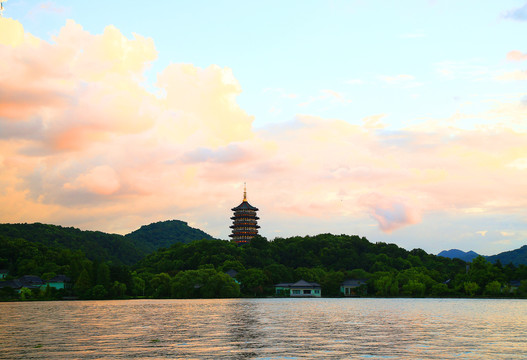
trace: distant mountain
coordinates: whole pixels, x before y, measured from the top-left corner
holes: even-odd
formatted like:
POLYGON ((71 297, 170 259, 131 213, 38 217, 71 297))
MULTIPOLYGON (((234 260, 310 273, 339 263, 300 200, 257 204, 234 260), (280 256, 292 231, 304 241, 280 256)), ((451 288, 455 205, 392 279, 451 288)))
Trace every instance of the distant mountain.
POLYGON ((117 234, 110 234, 98 231, 83 231, 77 228, 37 223, 30 224, 24 223, 17 224, 0 224, 0 240, 10 241, 11 240, 22 239, 28 242, 43 245, 48 248, 59 249, 69 249, 73 251, 80 250, 91 260, 104 261, 112 261, 116 263, 131 265, 145 256, 146 252, 137 247, 131 240, 117 234))
POLYGON ((492 263, 494 263, 498 260, 504 265, 508 264, 512 262, 513 264, 517 266, 521 264, 527 265, 527 245, 523 245, 521 248, 514 250, 503 252, 496 255, 490 256, 486 256, 486 259, 492 263))
POLYGON ((464 251, 457 249, 452 249, 450 250, 446 250, 442 251, 437 255, 444 257, 454 259, 452 258, 457 258, 467 262, 471 262, 472 260, 478 256, 478 254, 473 251, 464 252, 464 251))
POLYGON ((151 253, 160 248, 167 248, 176 243, 188 243, 195 240, 208 239, 214 239, 213 237, 201 230, 190 227, 186 222, 178 220, 170 220, 166 221, 158 222, 143 226, 139 229, 124 236, 133 242, 133 244, 144 252, 151 253))

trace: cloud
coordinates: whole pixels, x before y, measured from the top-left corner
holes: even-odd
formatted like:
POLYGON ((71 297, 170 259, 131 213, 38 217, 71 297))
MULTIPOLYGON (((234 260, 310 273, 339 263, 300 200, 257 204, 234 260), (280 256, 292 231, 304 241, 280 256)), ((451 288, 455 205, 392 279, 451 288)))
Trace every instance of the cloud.
POLYGON ((304 107, 312 104, 316 102, 325 101, 332 103, 348 104, 352 102, 352 100, 346 97, 346 95, 336 91, 329 89, 320 89, 320 95, 316 96, 311 96, 308 100, 303 102, 298 105, 304 107))
MULTIPOLYGON (((135 229, 138 225, 169 218, 180 218, 196 224, 207 224, 215 236, 227 237, 230 208, 241 198, 244 180, 249 184, 251 202, 262 210, 262 217, 286 222, 287 231, 304 228, 307 221, 312 231, 332 231, 330 224, 343 224, 339 229, 353 231, 348 224, 380 236, 418 226, 434 212, 455 217, 521 214, 527 206, 527 189, 525 185, 526 133, 520 126, 512 127, 507 121, 521 124, 525 117, 525 106, 521 104, 502 104, 480 117, 499 118, 500 124, 493 127, 476 126, 470 130, 459 128, 441 118, 412 128, 392 129, 380 122, 385 115, 375 110, 352 121, 298 114, 295 118, 257 129, 252 126, 253 118, 236 103, 242 89, 231 69, 214 65, 202 68, 189 64, 173 63, 158 72, 155 95, 142 85, 145 71, 158 55, 153 40, 137 35, 126 37, 115 27, 108 27, 100 34, 91 34, 73 21, 68 21, 51 43, 37 39, 26 33, 17 21, 0 18, 0 55, 5 66, 0 67, 0 207, 0 219, 4 222, 49 222, 122 233, 135 229), (370 229, 371 222, 376 222, 378 230, 370 229)), ((327 88, 308 100, 340 105, 350 101, 345 94, 327 88)), ((384 79, 395 84, 416 81, 410 74, 384 79)))
POLYGON ((519 21, 527 21, 527 4, 526 4, 521 7, 508 11, 503 15, 504 18, 519 21))
POLYGON ((64 189, 71 190, 80 188, 84 188, 95 194, 102 195, 110 195, 119 190, 120 184, 117 173, 110 167, 106 165, 102 165, 89 170, 88 172, 77 177, 73 183, 68 183, 64 184, 64 189))
POLYGON ((527 70, 521 71, 523 70, 516 70, 514 71, 505 73, 497 77, 498 80, 511 81, 520 81, 527 80, 527 70))
POLYGON ((490 69, 485 65, 480 64, 481 61, 477 59, 470 59, 472 60, 460 61, 442 61, 434 64, 437 73, 448 79, 458 79, 474 81, 479 81, 488 79, 491 73, 490 69))
POLYGON ((394 86, 399 86, 405 88, 410 88, 422 86, 422 83, 415 81, 415 77, 413 75, 405 74, 399 74, 393 76, 381 75, 377 77, 380 81, 386 84, 394 86))
POLYGON ((416 78, 414 76, 406 74, 398 74, 400 75, 390 76, 379 76, 378 78, 386 83, 391 84, 395 84, 407 82, 412 81, 416 78))
POLYGON ((485 235, 489 232, 486 230, 482 231, 477 231, 476 234, 478 234, 482 236, 487 236, 485 235))
POLYGON ((387 198, 375 193, 361 197, 362 203, 368 207, 371 215, 378 223, 381 230, 389 233, 402 227, 420 222, 421 218, 420 212, 414 207, 407 205, 403 199, 397 198, 387 198))
POLYGON ((502 231, 499 233, 503 236, 507 237, 514 236, 515 234, 514 232, 502 231))
POLYGON ((507 60, 512 61, 520 61, 527 60, 527 54, 523 54, 522 52, 515 50, 508 52, 507 55, 507 60))

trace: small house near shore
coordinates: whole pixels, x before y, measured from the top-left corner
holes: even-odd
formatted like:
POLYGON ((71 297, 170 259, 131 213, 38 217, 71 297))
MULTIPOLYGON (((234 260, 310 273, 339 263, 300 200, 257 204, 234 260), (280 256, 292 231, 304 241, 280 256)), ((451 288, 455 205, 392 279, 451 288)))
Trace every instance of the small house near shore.
POLYGON ((275 285, 275 295, 281 296, 298 297, 321 297, 321 287, 318 283, 312 282, 308 282, 302 279, 295 283, 281 283, 275 285))
POLYGON ((363 279, 349 279, 342 282, 340 287, 340 291, 343 296, 349 297, 365 295, 367 294, 367 281, 363 279))
POLYGON ((44 282, 40 277, 32 275, 25 275, 17 279, 6 281, 0 281, 0 288, 5 288, 9 287, 19 292, 22 288, 35 289, 44 289, 49 285, 50 288, 54 288, 58 290, 71 288, 71 279, 64 275, 58 275, 44 282))

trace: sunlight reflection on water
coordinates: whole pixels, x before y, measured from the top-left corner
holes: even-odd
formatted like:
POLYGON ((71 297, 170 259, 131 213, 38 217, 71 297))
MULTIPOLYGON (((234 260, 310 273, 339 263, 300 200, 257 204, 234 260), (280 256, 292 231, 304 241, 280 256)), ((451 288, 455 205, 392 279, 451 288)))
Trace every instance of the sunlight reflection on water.
POLYGON ((335 359, 527 359, 527 300, 421 299, 229 299, 225 300, 149 300, 0 303, 0 358, 5 359, 235 359, 301 359, 312 358, 335 359))

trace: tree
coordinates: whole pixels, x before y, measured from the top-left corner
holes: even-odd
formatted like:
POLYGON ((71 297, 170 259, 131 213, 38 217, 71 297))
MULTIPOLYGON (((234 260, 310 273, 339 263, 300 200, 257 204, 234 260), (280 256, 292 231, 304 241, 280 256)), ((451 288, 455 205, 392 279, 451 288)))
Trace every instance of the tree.
POLYGON ((170 287, 171 277, 166 273, 161 273, 154 276, 151 280, 151 286, 153 290, 153 298, 165 298, 170 296, 170 287))
POLYGON ((397 281, 392 274, 388 273, 382 273, 386 275, 377 275, 378 277, 374 282, 375 291, 377 295, 382 296, 397 296, 399 293, 399 286, 397 281))
POLYGON ((104 286, 100 284, 96 285, 91 289, 91 297, 94 299, 103 299, 107 296, 108 292, 104 286))
POLYGON ((245 270, 238 273, 237 278, 240 281, 241 285, 242 292, 247 295, 258 296, 262 295, 264 291, 264 287, 269 284, 269 280, 263 271, 259 269, 252 268, 252 269, 245 270))
POLYGON ((501 283, 498 281, 492 281, 485 286, 485 291, 483 292, 487 295, 489 295, 496 296, 501 294, 501 283))
POLYGON ((326 296, 337 296, 341 295, 340 290, 340 285, 344 279, 345 275, 341 272, 337 272, 333 271, 325 274, 321 281, 322 294, 326 296))
POLYGON ((111 287, 109 292, 111 297, 114 298, 123 298, 125 295, 127 288, 126 284, 120 282, 116 280, 117 281, 114 281, 111 287))
POLYGON ((20 299, 24 301, 32 297, 32 293, 30 289, 25 287, 22 287, 20 291, 20 299))
POLYGON ((132 290, 132 294, 136 296, 144 296, 145 288, 145 284, 146 284, 145 280, 135 274, 134 274, 132 278, 133 287, 132 290))
POLYGON ((425 293, 426 288, 425 284, 422 283, 416 280, 412 280, 414 279, 408 281, 408 283, 402 286, 402 290, 403 294, 408 295, 410 295, 416 297, 423 297, 425 293))
POLYGON ((83 269, 74 285, 74 289, 77 294, 81 297, 86 297, 88 294, 88 292, 91 288, 92 284, 88 271, 85 269, 83 269))
POLYGON ((102 285, 107 290, 110 286, 110 270, 109 266, 105 263, 100 263, 97 268, 96 280, 96 284, 98 285, 102 285))
POLYGON ((468 282, 464 282, 463 287, 466 294, 472 297, 474 296, 479 289, 479 285, 475 282, 467 281, 468 282))
POLYGON ((239 285, 229 276, 227 274, 220 272, 215 272, 214 274, 207 276, 204 284, 200 290, 201 297, 208 298, 227 298, 238 297, 240 293, 239 285))

